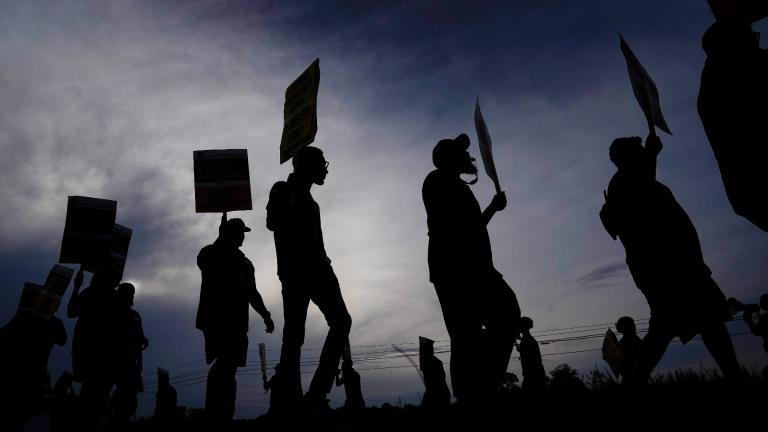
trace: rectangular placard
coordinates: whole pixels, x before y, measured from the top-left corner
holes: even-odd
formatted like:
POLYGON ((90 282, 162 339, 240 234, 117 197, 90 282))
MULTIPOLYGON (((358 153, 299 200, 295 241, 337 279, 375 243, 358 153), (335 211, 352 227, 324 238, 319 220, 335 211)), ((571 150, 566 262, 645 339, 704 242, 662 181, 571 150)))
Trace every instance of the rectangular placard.
POLYGON ((284 127, 280 147, 280 160, 281 164, 293 157, 297 152, 314 141, 317 130, 317 98, 319 87, 320 73, 318 57, 286 90, 284 108, 284 127))
POLYGON ((203 150, 193 152, 196 212, 200 213, 213 212, 224 212, 238 210, 252 210, 252 203, 247 149, 231 149, 229 150, 203 150))
POLYGON ((77 196, 69 196, 64 232, 59 259, 59 263, 70 263, 87 265, 91 268, 96 269, 106 268, 109 259, 113 228, 115 222, 117 207, 117 201, 77 196))

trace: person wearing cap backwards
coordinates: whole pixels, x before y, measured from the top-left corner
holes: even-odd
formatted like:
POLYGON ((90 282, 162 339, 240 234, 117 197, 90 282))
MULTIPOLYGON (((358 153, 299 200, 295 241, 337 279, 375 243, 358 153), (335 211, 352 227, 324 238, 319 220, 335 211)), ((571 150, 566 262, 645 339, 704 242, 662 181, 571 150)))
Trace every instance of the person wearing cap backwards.
POLYGON ((466 133, 453 139, 440 140, 433 149, 432 158, 436 169, 427 175, 423 185, 422 194, 426 210, 429 240, 428 257, 430 280, 435 287, 451 342, 450 370, 454 395, 460 403, 473 403, 493 398, 503 380, 518 331, 520 309, 515 295, 493 264, 489 235, 486 226, 495 213, 506 208, 506 196, 499 192, 483 212, 468 185, 460 174, 477 174, 477 168, 467 150, 470 143, 466 133))
POLYGON ((202 331, 205 339, 206 362, 212 365, 209 371, 206 390, 205 413, 207 419, 214 422, 225 422, 231 420, 235 411, 236 388, 235 372, 237 368, 245 366, 248 344, 248 304, 264 319, 267 334, 274 330, 274 323, 256 287, 253 266, 240 249, 244 239, 244 233, 251 231, 240 218, 223 219, 216 242, 202 248, 197 258, 197 262, 202 274, 201 290, 195 326, 202 331))
POLYGON ((293 172, 286 181, 280 181, 274 184, 270 192, 267 208, 267 228, 273 231, 277 258, 277 271, 282 284, 282 294, 285 320, 280 361, 280 384, 286 386, 278 392, 286 399, 278 405, 285 407, 300 406, 302 394, 299 363, 304 340, 307 309, 310 301, 316 304, 324 316, 329 328, 320 357, 319 363, 303 402, 310 413, 329 411, 326 395, 332 388, 344 346, 351 328, 351 319, 340 290, 339 283, 325 251, 321 226, 320 209, 310 193, 311 185, 323 185, 328 172, 328 165, 321 150, 315 147, 305 147, 292 158, 293 172))

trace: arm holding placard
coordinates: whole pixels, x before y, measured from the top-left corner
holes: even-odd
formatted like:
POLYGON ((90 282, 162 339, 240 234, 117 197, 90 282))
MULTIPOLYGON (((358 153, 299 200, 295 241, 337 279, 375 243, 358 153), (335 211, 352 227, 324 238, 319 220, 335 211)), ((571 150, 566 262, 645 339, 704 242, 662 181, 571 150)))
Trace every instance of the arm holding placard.
POLYGON ((496 213, 505 209, 507 202, 505 192, 498 192, 493 198, 491 202, 486 209, 482 213, 483 220, 485 225, 487 225, 495 214, 496 213))

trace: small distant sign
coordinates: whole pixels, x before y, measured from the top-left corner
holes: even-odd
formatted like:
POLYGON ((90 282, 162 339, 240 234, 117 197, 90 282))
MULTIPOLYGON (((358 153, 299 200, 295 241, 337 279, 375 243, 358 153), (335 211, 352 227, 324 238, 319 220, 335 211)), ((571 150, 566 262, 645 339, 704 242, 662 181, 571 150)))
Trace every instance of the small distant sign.
POLYGON ((196 213, 217 213, 238 210, 252 210, 252 204, 247 149, 229 149, 227 150, 203 150, 193 151, 196 213))
POLYGON ((36 312, 36 308, 40 296, 44 288, 42 285, 26 282, 23 287, 19 304, 18 311, 31 312, 36 312))
POLYGON ((626 61, 629 76, 633 91, 637 101, 645 115, 649 126, 650 132, 654 134, 653 126, 657 127, 661 130, 671 135, 672 134, 665 120, 661 110, 658 91, 654 82, 646 70, 632 51, 624 39, 620 35, 620 47, 626 61))
POLYGON ((74 274, 74 270, 68 267, 57 264, 54 264, 48 275, 44 286, 47 291, 54 293, 60 296, 63 296, 74 274))
POLYGON ((733 22, 752 23, 768 16, 768 0, 708 0, 709 5, 718 22, 733 22))
POLYGON ((117 201, 78 196, 69 196, 64 232, 59 259, 60 263, 84 264, 93 269, 102 269, 108 266, 117 208, 117 201))
POLYGON ((266 373, 267 365, 266 348, 265 343, 259 343, 258 346, 259 351, 260 365, 261 371, 262 373, 266 373))
POLYGON ((280 147, 280 164, 284 163, 291 158, 300 150, 314 141, 317 130, 317 97, 319 88, 320 72, 318 58, 288 87, 285 94, 284 115, 284 127, 280 147))
POLYGON ((352 361, 351 349, 350 345, 349 340, 347 340, 343 348, 342 355, 342 360, 350 362, 352 361))
POLYGON ((605 336, 602 346, 602 357, 608 364, 615 376, 619 376, 624 358, 620 348, 618 339, 615 334, 611 329, 608 329, 605 336))

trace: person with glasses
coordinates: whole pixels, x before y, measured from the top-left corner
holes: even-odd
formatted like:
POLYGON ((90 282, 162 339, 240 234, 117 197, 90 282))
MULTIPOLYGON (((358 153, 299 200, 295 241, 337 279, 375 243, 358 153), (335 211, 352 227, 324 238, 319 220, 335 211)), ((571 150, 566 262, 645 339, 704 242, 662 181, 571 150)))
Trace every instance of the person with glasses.
POLYGON ((344 346, 351 328, 351 319, 341 293, 338 281, 324 247, 319 206, 310 193, 311 186, 324 184, 329 165, 320 149, 315 147, 305 147, 292 158, 293 172, 286 180, 275 183, 270 192, 267 207, 267 228, 274 233, 278 275, 281 282, 284 312, 284 326, 280 361, 279 382, 285 387, 278 392, 284 399, 278 405, 288 412, 304 406, 311 413, 329 410, 326 396, 332 388, 344 346), (301 347, 304 341, 307 310, 310 301, 316 304, 325 317, 329 330, 321 354, 319 364, 312 379, 308 392, 303 397, 300 376, 301 347))

